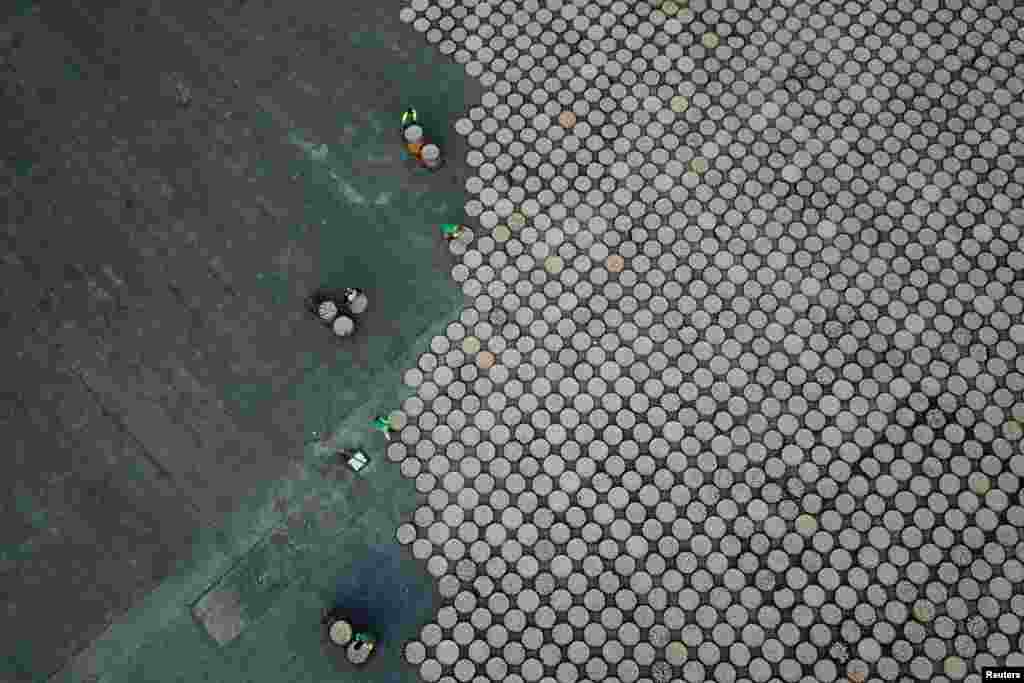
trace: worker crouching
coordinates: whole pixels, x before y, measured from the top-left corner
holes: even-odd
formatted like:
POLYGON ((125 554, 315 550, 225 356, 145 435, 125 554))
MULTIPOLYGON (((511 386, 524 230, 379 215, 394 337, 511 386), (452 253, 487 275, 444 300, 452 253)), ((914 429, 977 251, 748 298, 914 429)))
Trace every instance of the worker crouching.
POLYGON ((339 292, 319 290, 310 296, 307 300, 307 308, 320 323, 330 328, 337 337, 343 338, 351 336, 356 330, 356 317, 365 312, 368 306, 368 299, 362 290, 351 288, 347 288, 339 292))
POLYGON ((439 146, 428 138, 423 127, 418 121, 418 116, 415 109, 409 108, 403 114, 401 118, 401 138, 405 151, 418 165, 429 170, 435 170, 441 167, 443 162, 439 146))
POLYGON ((355 626, 349 618, 338 608, 326 609, 320 622, 326 627, 329 640, 333 645, 345 648, 346 657, 350 663, 358 665, 363 664, 367 661, 376 648, 376 638, 366 629, 355 626))

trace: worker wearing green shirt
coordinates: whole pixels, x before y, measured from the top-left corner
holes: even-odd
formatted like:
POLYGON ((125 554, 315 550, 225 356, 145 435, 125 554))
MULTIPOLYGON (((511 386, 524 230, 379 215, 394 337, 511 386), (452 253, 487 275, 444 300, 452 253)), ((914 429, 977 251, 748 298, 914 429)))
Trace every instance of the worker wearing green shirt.
POLYGON ((441 232, 444 239, 451 241, 459 238, 462 234, 463 230, 463 226, 458 224, 441 224, 441 232))
POLYGON ((393 429, 389 417, 385 416, 377 416, 372 423, 374 428, 382 432, 389 441, 391 440, 391 436, 393 429))

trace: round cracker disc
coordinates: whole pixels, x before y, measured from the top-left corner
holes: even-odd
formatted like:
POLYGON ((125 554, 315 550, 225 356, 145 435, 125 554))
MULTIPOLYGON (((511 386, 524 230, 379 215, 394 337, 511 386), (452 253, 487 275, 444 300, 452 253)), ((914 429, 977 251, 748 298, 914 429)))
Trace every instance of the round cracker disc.
POLYGON ((340 337, 347 337, 353 333, 355 326, 354 321, 349 316, 341 315, 333 322, 333 330, 336 335, 340 337))

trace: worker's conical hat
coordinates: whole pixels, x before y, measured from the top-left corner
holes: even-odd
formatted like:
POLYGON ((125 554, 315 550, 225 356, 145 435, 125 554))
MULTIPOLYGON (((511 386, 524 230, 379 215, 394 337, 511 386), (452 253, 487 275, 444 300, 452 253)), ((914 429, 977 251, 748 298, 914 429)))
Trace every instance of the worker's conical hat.
POLYGON ((329 634, 332 642, 338 645, 346 645, 352 640, 353 634, 353 629, 350 623, 344 620, 338 620, 333 623, 330 628, 329 634))
POLYGON ((404 132, 404 138, 409 144, 418 142, 423 138, 424 134, 423 128, 418 125, 409 125, 404 132))

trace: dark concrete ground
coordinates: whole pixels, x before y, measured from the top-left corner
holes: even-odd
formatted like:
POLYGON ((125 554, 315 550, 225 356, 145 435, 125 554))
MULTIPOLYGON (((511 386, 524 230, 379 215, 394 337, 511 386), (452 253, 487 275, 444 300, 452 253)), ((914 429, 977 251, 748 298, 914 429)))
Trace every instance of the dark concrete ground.
POLYGON ((372 415, 398 406, 401 369, 457 311, 461 300, 435 225, 461 218, 464 151, 447 126, 478 97, 461 71, 397 21, 401 2, 347 3, 248 1, 189 3, 72 1, 18 4, 0 28, 0 66, 7 134, 1 162, 3 374, 0 415, 8 448, 0 529, 0 632, 5 634, 0 681, 353 680, 323 653, 317 623, 320 609, 351 587, 351 570, 369 549, 391 561, 379 581, 400 586, 388 642, 360 680, 413 680, 397 649, 433 614, 432 586, 423 568, 396 548, 394 528, 418 504, 411 485, 383 463, 383 443, 367 429, 372 415), (352 343, 338 344, 302 311, 303 296, 320 286, 361 285, 372 299, 362 329, 352 343), (438 174, 418 175, 399 157, 395 120, 408 101, 427 114, 452 161, 438 174), (323 438, 339 445, 363 445, 377 462, 357 478, 332 465, 323 438))

